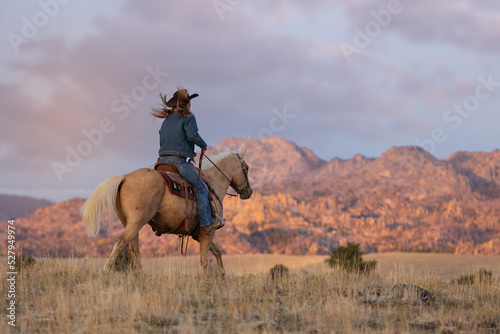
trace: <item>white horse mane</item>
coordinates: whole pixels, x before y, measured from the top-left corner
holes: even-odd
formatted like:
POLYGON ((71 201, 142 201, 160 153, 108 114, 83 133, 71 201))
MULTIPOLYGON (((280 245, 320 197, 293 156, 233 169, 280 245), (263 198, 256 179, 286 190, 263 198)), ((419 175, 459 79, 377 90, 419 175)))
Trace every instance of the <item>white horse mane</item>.
POLYGON ((211 161, 205 158, 202 163, 202 169, 204 170, 213 167, 213 164, 218 165, 219 162, 228 156, 233 155, 235 156, 240 153, 236 151, 232 150, 228 150, 219 153, 213 156, 209 157, 211 161))

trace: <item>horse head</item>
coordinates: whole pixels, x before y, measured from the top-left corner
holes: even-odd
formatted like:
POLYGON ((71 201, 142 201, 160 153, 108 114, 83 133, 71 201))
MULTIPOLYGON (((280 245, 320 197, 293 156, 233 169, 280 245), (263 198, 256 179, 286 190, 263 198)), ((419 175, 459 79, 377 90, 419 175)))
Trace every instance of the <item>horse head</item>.
POLYGON ((249 199, 253 193, 253 191, 250 185, 248 174, 249 167, 244 159, 247 149, 239 153, 234 153, 235 159, 239 159, 234 163, 237 164, 236 170, 231 180, 230 186, 239 194, 241 199, 249 199))

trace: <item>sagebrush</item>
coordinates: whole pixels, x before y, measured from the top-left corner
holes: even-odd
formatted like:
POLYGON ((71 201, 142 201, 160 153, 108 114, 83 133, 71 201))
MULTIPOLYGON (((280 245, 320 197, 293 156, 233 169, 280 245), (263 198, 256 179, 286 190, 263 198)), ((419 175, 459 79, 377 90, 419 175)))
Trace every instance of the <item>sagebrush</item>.
POLYGON ((364 261, 362 257, 363 254, 360 250, 360 245, 355 243, 348 243, 347 247, 341 246, 333 250, 331 256, 324 261, 331 267, 337 266, 349 272, 356 272, 369 274, 371 272, 376 268, 377 261, 373 260, 369 261, 364 261))

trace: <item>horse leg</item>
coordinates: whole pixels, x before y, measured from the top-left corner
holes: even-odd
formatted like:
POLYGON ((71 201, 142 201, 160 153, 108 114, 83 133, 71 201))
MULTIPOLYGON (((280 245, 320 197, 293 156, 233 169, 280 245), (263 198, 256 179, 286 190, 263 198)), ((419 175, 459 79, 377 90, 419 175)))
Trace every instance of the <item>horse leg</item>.
MULTIPOLYGON (((138 242, 138 233, 129 243, 129 254, 135 268, 135 269, 139 271, 143 269, 141 264, 139 247, 138 242)), ((117 213, 118 216, 124 228, 125 230, 127 226, 127 220, 123 213, 122 212, 121 204, 119 200, 118 200, 116 205, 119 209, 117 213)))
POLYGON ((138 233, 132 240, 129 244, 129 252, 135 267, 135 269, 139 271, 142 270, 141 260, 140 258, 139 243, 138 233))
MULTIPOLYGON (((129 254, 136 270, 142 270, 142 267, 140 259, 140 253, 138 243, 138 234, 137 236, 133 238, 131 242, 129 244, 129 254)), ((120 212, 117 214, 124 228, 126 228, 127 224, 127 221, 125 216, 120 212)), ((117 206, 120 207, 120 203, 118 201, 117 206)))
POLYGON ((225 271, 222 260, 221 256, 221 252, 219 248, 212 242, 211 243, 209 249, 216 258, 218 264, 219 274, 221 279, 224 280, 225 278, 225 271))
POLYGON ((200 252, 201 273, 203 277, 206 277, 207 270, 208 264, 208 251, 211 245, 213 237, 214 237, 215 233, 213 233, 209 236, 205 231, 204 229, 201 229, 199 234, 200 252))
POLYGON ((132 258, 137 269, 140 268, 140 257, 138 245, 138 234, 141 228, 151 220, 156 215, 165 190, 162 176, 158 173, 149 169, 141 169, 125 175, 125 181, 122 183, 116 203, 116 211, 122 222, 124 222, 125 229, 116 242, 104 268, 106 270, 112 269, 119 253, 129 244, 129 251, 133 254, 132 258))
POLYGON ((138 239, 138 233, 140 229, 144 226, 149 219, 140 219, 136 220, 128 220, 128 223, 125 229, 122 233, 118 238, 109 257, 104 267, 104 270, 111 270, 114 265, 119 252, 123 250, 126 246, 136 238, 138 239))

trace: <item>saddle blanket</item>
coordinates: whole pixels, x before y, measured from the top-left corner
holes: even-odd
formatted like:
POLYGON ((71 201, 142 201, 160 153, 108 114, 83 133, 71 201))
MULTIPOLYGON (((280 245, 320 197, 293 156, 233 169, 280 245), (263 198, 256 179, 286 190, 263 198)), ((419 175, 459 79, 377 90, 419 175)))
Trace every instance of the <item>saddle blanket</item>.
POLYGON ((196 200, 196 194, 194 188, 183 178, 180 175, 169 172, 158 171, 166 180, 172 194, 185 198, 186 196, 186 189, 185 184, 187 187, 188 199, 192 200, 196 200))

